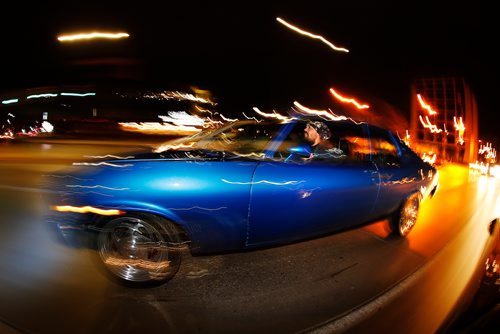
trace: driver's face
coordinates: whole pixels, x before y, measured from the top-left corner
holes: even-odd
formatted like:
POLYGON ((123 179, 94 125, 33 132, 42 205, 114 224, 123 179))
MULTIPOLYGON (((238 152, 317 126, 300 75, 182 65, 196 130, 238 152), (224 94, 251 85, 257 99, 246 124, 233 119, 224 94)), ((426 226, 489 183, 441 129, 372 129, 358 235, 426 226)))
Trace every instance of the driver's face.
POLYGON ((315 129, 308 124, 305 126, 304 133, 304 138, 308 141, 312 143, 314 143, 318 137, 319 135, 315 129))

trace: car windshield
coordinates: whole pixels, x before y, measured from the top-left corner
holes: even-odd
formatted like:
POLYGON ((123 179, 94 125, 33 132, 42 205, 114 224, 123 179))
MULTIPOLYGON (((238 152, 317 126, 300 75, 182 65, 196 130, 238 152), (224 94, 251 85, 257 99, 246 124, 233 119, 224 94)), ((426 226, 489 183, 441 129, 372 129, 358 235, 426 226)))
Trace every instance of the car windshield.
POLYGON ((188 150, 192 149, 203 150, 222 151, 234 154, 238 156, 246 156, 256 158, 264 158, 266 151, 271 149, 281 151, 285 151, 289 145, 284 145, 278 136, 289 126, 295 125, 292 123, 286 123, 286 124, 274 122, 240 121, 242 122, 236 122, 218 129, 190 137, 186 137, 179 141, 165 143, 158 147, 156 151, 161 152, 169 150, 188 150), (275 142, 277 147, 271 147, 271 142, 275 142))

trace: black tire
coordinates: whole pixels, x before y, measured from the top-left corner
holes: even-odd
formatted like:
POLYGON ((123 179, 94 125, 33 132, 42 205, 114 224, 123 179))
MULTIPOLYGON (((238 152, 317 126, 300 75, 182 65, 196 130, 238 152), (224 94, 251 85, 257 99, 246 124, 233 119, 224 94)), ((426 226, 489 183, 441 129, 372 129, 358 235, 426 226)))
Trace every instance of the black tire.
POLYGON ((131 285, 140 285, 161 284, 171 279, 178 271, 181 261, 181 240, 179 230, 173 223, 161 217, 150 214, 129 214, 112 219, 98 231, 95 242, 97 253, 103 266, 119 281, 131 285))
POLYGON ((408 196, 397 211, 396 211, 391 220, 391 228, 394 234, 404 237, 409 234, 409 233, 414 226, 416 222, 418 217, 418 213, 422 196, 420 192, 416 192, 408 196))

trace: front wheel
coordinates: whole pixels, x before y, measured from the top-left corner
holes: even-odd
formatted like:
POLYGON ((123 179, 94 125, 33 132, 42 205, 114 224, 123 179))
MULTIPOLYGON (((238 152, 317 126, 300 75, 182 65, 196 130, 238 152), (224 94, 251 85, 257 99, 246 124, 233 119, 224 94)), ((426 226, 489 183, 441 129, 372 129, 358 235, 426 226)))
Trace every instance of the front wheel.
POLYGON ((401 236, 406 236, 414 226, 417 220, 419 208, 422 197, 420 192, 415 192, 408 197, 394 215, 391 222, 391 227, 394 233, 401 236))
POLYGON ((163 218, 148 214, 136 214, 115 218, 104 225, 97 235, 96 246, 101 261, 105 268, 120 280, 130 283, 162 283, 172 278, 180 267, 181 257, 179 230, 173 223, 163 218))

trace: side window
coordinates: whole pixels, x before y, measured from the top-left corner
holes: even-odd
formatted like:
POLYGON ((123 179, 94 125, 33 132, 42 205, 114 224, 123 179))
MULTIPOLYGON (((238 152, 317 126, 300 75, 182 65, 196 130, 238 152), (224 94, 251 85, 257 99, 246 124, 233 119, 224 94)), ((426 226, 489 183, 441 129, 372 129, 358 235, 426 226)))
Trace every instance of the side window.
POLYGON ((356 124, 349 122, 331 122, 329 124, 332 135, 330 140, 335 148, 340 152, 345 160, 351 162, 360 162, 368 160, 370 151, 369 142, 362 128, 362 125, 356 124))
POLYGON ((398 149, 393 139, 387 131, 374 128, 370 128, 371 140, 371 148, 372 160, 377 164, 381 166, 395 166, 399 165, 400 161, 398 149))

